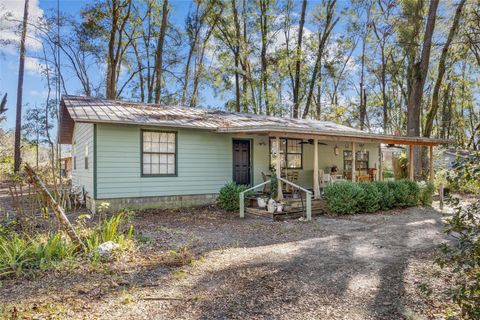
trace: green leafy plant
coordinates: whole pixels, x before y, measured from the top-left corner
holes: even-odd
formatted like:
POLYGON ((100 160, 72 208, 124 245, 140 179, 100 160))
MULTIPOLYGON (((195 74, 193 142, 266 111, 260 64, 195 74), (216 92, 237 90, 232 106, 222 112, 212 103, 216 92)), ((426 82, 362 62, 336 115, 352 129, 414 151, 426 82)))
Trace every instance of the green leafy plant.
POLYGON ((433 195, 435 192, 435 186, 433 183, 427 182, 422 182, 420 183, 419 184, 419 191, 420 189, 419 197, 419 201, 421 205, 425 206, 429 206, 431 205, 433 200, 432 199, 433 195))
POLYGON ((385 181, 376 181, 372 183, 376 186, 376 187, 380 194, 379 205, 381 210, 388 210, 394 207, 395 205, 395 199, 394 192, 392 188, 390 188, 389 183, 385 181))
POLYGON ((358 185, 363 189, 364 196, 363 194, 363 200, 360 204, 360 208, 361 212, 365 212, 369 213, 377 211, 381 208, 381 194, 377 188, 376 184, 368 182, 363 182, 358 185))
POLYGON ((448 171, 446 178, 448 182, 448 187, 455 191, 478 194, 480 193, 480 152, 474 152, 467 157, 458 157, 454 162, 451 170, 448 171))
MULTIPOLYGON (((374 212, 381 209, 386 210, 396 207, 401 207, 414 206, 418 205, 421 192, 419 186, 415 181, 407 180, 398 180, 400 181, 378 182, 364 182, 359 184, 351 182, 338 182, 329 184, 325 190, 325 200, 330 211, 337 214, 352 214, 370 212, 374 212)), ((430 189, 426 189, 424 196, 426 202, 431 197, 430 189)))
POLYGON ((350 182, 346 181, 344 182, 339 182, 333 183, 327 186, 325 190, 325 198, 328 207, 333 213, 338 214, 351 214, 360 213, 362 206, 362 202, 365 198, 364 189, 357 184, 350 182))
MULTIPOLYGON (((235 211, 239 210, 239 194, 244 191, 249 187, 244 185, 239 185, 234 182, 229 182, 220 189, 218 197, 217 202, 224 210, 229 211, 235 211)), ((248 194, 245 194, 245 199, 253 194, 249 191, 248 194)))
POLYGON ((441 249, 443 254, 441 258, 437 259, 436 263, 447 270, 451 275, 451 286, 449 289, 452 301, 459 307, 459 314, 457 318, 466 319, 480 319, 480 201, 467 206, 460 205, 457 199, 449 200, 454 208, 454 215, 446 221, 446 232, 454 241, 443 244, 441 249))

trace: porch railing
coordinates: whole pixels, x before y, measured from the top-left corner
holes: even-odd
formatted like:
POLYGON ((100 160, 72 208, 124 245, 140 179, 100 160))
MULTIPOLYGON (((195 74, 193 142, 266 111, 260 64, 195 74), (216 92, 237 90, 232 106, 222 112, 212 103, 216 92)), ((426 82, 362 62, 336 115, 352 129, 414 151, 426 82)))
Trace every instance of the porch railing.
MULTIPOLYGON (((283 182, 292 186, 293 187, 305 192, 306 196, 306 220, 311 222, 312 214, 312 192, 298 185, 283 178, 277 176, 277 179, 283 182)), ((245 190, 239 194, 240 206, 240 218, 245 218, 245 193, 256 189, 262 187, 267 184, 271 183, 271 179, 257 185, 245 190)))

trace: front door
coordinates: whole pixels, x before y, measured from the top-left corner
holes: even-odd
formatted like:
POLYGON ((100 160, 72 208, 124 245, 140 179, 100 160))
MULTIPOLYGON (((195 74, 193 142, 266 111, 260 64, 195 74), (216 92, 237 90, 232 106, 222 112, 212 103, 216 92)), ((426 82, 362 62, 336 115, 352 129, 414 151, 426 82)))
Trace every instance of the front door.
POLYGON ((250 152, 250 140, 233 140, 233 179, 237 184, 250 185, 251 181, 251 175, 250 152))

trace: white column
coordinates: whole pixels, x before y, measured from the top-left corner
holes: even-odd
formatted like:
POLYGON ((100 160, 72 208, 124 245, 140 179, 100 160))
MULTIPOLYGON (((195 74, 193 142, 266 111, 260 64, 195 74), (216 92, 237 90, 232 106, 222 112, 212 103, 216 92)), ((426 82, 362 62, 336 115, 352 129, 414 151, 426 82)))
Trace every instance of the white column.
POLYGON ((313 176, 314 194, 314 199, 319 199, 320 197, 319 177, 318 162, 318 139, 314 138, 314 158, 313 163, 314 161, 313 168, 313 176))
POLYGON ((276 140, 276 172, 278 184, 277 193, 277 200, 279 201, 283 200, 282 181, 280 180, 281 174, 281 151, 280 153, 281 148, 280 143, 280 139, 277 135, 276 140))
POLYGON ((351 177, 353 183, 354 182, 356 181, 356 155, 355 142, 352 142, 352 173, 351 177))

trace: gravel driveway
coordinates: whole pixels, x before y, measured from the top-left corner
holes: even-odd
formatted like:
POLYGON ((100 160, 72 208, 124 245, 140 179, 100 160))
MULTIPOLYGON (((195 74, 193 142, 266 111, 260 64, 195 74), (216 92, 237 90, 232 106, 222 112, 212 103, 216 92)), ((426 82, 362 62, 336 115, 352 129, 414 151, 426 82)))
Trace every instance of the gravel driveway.
MULTIPOLYGON (((431 208, 413 208, 394 212, 338 218, 318 217, 311 223, 296 221, 276 222, 254 218, 241 219, 216 212, 143 213, 135 218, 136 228, 151 244, 140 252, 149 263, 127 263, 122 268, 99 275, 83 276, 78 279, 71 275, 53 275, 29 284, 32 295, 25 301, 36 301, 41 294, 53 296, 53 301, 62 305, 64 318, 141 319, 411 319, 435 319, 443 317, 446 298, 442 288, 446 277, 433 263, 437 246, 446 240, 443 233, 442 214, 431 208), (189 246, 197 258, 193 263, 180 268, 168 269, 155 263, 155 255, 183 245, 189 246), (60 297, 71 297, 70 302, 60 297)), ((9 289, 14 291, 14 283, 7 283, 0 292, 4 297, 9 289)), ((10 304, 26 296, 10 294, 10 304)))

